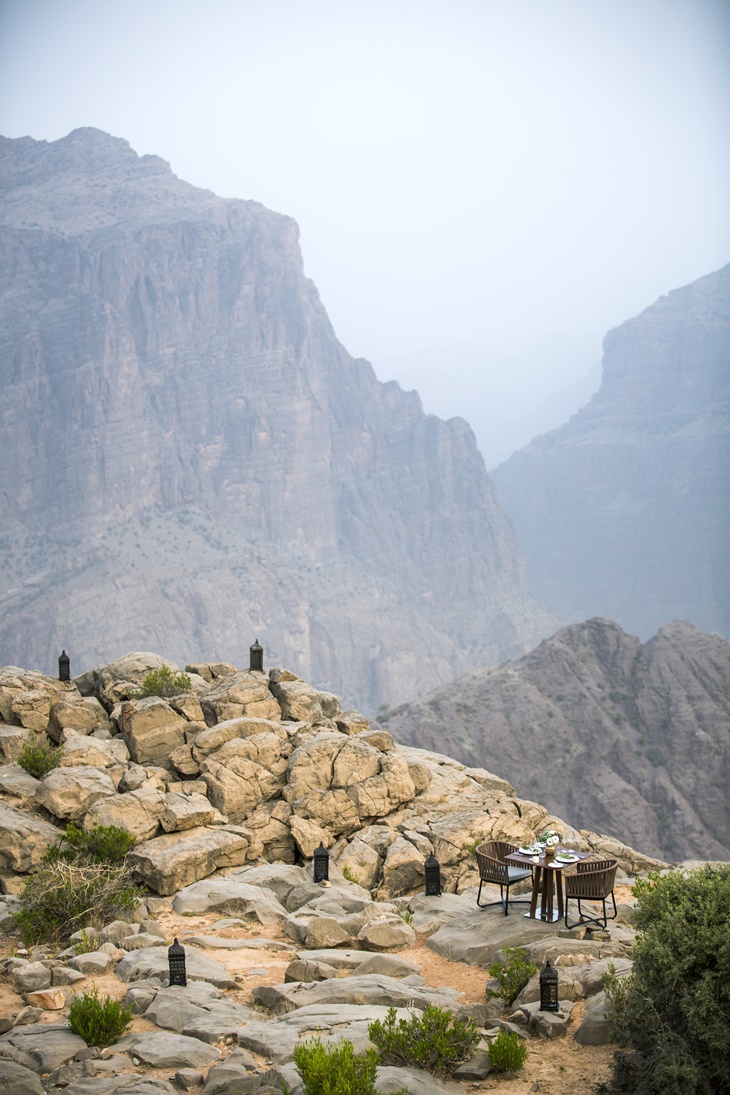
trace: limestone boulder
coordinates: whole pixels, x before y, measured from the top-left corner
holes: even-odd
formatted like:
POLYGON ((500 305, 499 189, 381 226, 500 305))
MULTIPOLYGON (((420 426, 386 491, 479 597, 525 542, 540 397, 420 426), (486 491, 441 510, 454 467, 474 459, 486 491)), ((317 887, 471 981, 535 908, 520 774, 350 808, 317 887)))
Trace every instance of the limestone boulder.
POLYGON ((335 720, 337 728, 340 732, 349 735, 362 734, 370 730, 370 725, 368 719, 358 711, 350 710, 340 714, 335 720))
POLYGON ((294 814, 291 818, 289 824, 291 834, 302 856, 308 859, 312 858, 316 848, 322 845, 326 848, 331 846, 335 838, 331 834, 314 822, 294 814))
POLYGON ((207 663, 196 662, 185 665, 185 672, 199 676, 206 682, 210 684, 217 681, 221 678, 233 675, 236 671, 236 667, 229 663, 219 662, 213 662, 207 663))
POLYGON ((270 719, 253 717, 240 717, 223 721, 203 730, 196 735, 192 743, 194 759, 199 763, 208 756, 214 753, 233 739, 243 739, 264 734, 275 734, 283 743, 288 741, 287 732, 280 721, 270 719))
POLYGON ((535 838, 528 823, 523 820, 514 802, 507 800, 495 805, 494 809, 488 812, 484 809, 455 810, 430 824, 435 855, 442 867, 458 864, 469 854, 469 848, 476 841, 480 843, 489 839, 500 839, 519 844, 535 838))
POLYGON ((314 821, 317 825, 336 835, 351 833, 360 827, 360 821, 355 803, 344 789, 326 791, 313 791, 294 802, 294 812, 301 818, 314 821))
POLYGON ((270 691, 268 679, 261 672, 242 670, 221 678, 201 699, 201 705, 205 719, 209 726, 243 716, 248 716, 274 720, 281 720, 281 708, 270 691))
POLYGON ((29 872, 39 866, 43 856, 50 846, 58 843, 61 835, 60 831, 51 824, 8 804, 0 803, 0 869, 21 872, 29 872))
POLYGON ((52 701, 52 696, 48 691, 41 689, 30 689, 16 693, 12 701, 11 708, 11 718, 13 722, 27 729, 37 731, 45 731, 48 726, 52 701))
POLYGON ((170 753, 169 758, 173 772, 184 779, 193 779, 197 777, 201 771, 198 763, 193 756, 193 747, 192 743, 187 743, 176 748, 170 753))
POLYGON ((25 747, 29 742, 32 736, 30 732, 22 727, 0 724, 0 763, 11 763, 19 759, 25 747))
MULTIPOLYGON (((275 891, 265 884, 264 880, 272 880, 266 875, 261 873, 261 868, 256 867, 224 877, 211 878, 202 880, 187 886, 173 899, 173 910, 180 915, 201 915, 208 912, 218 912, 240 917, 255 913, 258 906, 265 901, 279 907, 281 914, 285 916, 285 909, 281 905, 275 891), (263 880, 260 884, 248 881, 249 878, 263 880)), ((299 871, 298 867, 289 869, 299 871)))
POLYGON ((381 756, 381 770, 379 774, 366 779, 361 783, 351 785, 347 792, 355 805, 360 821, 386 816, 397 808, 415 797, 415 788, 409 773, 408 763, 402 755, 396 752, 381 756))
POLYGON ((289 759, 286 796, 290 802, 302 797, 312 791, 330 789, 334 778, 334 765, 336 757, 349 739, 338 733, 325 732, 318 734, 306 743, 295 748, 289 759))
POLYGON ((203 826, 188 830, 184 834, 169 833, 136 845, 127 857, 128 864, 150 889, 163 896, 172 894, 193 882, 208 876, 220 868, 243 865, 250 853, 253 859, 261 852, 261 845, 253 845, 250 831, 240 826, 227 825, 213 828, 203 826))
POLYGON ((575 1033, 575 1040, 581 1045, 603 1045, 608 1044, 614 1040, 613 1028, 610 1018, 612 1007, 604 991, 600 991, 588 999, 583 1020, 575 1033))
POLYGON ((215 808, 235 823, 242 821, 249 817, 263 800, 263 794, 259 777, 265 774, 265 769, 251 761, 243 760, 236 765, 237 772, 210 757, 204 761, 201 776, 207 788, 207 796, 215 808))
POLYGON ((423 887, 425 880, 425 855, 410 841, 399 835, 389 847, 383 864, 380 885, 379 900, 410 893, 423 887))
POLYGON ((319 691, 300 679, 289 680, 281 678, 272 679, 270 685, 271 691, 278 701, 283 719, 304 722, 314 725, 325 724, 340 717, 341 711, 338 698, 330 693, 319 691))
POLYGON ((178 673, 180 667, 156 654, 149 652, 130 652, 112 662, 92 669, 74 679, 74 684, 83 696, 97 696, 107 710, 111 711, 115 705, 136 695, 142 682, 149 673, 165 666, 178 673))
POLYGON ((67 729, 62 732, 61 739, 64 751, 59 761, 59 767, 74 767, 85 766, 109 769, 126 766, 129 760, 129 752, 124 741, 118 739, 106 740, 81 735, 74 730, 67 729))
POLYGON ((361 929, 357 936, 357 941, 363 949, 374 951, 386 951, 399 947, 416 945, 416 934, 412 927, 399 917, 384 917, 371 920, 361 929))
POLYGON ((292 815, 292 807, 282 800, 273 802, 263 803, 246 819, 246 826, 261 849, 260 855, 271 863, 293 864, 296 859, 296 845, 290 826, 292 815))
POLYGON ((32 1070, 10 1059, 0 1058, 0 1089, 7 1095, 45 1095, 39 1076, 32 1070))
POLYGON ((218 813, 205 796, 195 793, 188 795, 168 792, 164 797, 165 808, 160 820, 164 832, 178 832, 201 826, 208 825, 215 820, 218 813))
POLYGON ((89 766, 66 768, 54 768, 42 779, 36 792, 36 800, 54 816, 60 819, 76 821, 81 820, 96 800, 116 795, 116 788, 111 778, 105 771, 89 766))
POLYGON ((170 753, 185 743, 185 729, 188 721, 176 712, 167 702, 159 697, 149 697, 141 700, 124 701, 121 708, 120 728, 132 759, 136 763, 144 765, 151 764, 167 769, 171 768, 170 753))
POLYGON ((16 762, 5 764, 0 767, 0 796, 11 801, 15 805, 26 808, 32 804, 40 781, 36 779, 27 772, 16 762))
POLYGON ((375 748, 359 738, 355 737, 343 744, 334 760, 332 786, 336 788, 347 788, 354 784, 358 784, 380 773, 382 754, 375 748))
POLYGON ((113 825, 121 827, 133 834, 140 841, 145 841, 157 834, 166 808, 166 796, 163 791, 149 788, 141 788, 134 791, 118 794, 97 800, 89 809, 84 817, 83 828, 89 832, 95 825, 113 825))
POLYGON ((356 834, 338 857, 337 864, 344 872, 345 868, 349 873, 360 885, 369 890, 373 889, 378 881, 384 858, 372 847, 361 838, 360 834, 356 834))
POLYGON ((409 774, 413 782, 416 795, 426 791, 430 784, 431 780, 431 776, 428 767, 417 760, 407 760, 409 774))
POLYGON ((66 729, 71 729, 82 735, 87 735, 96 730, 104 730, 113 733, 115 729, 105 709, 96 696, 84 697, 77 693, 61 693, 53 702, 50 712, 47 731, 49 735, 56 743, 60 742, 62 733, 66 729))

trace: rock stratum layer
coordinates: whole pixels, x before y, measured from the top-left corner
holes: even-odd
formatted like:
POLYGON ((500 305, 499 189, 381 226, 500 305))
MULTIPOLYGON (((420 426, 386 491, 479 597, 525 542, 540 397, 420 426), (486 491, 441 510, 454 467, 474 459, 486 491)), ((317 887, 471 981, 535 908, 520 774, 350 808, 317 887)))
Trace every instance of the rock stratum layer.
POLYGON ((730 859, 730 642, 701 632, 678 620, 661 628, 645 645, 610 620, 594 619, 564 628, 521 659, 498 667, 477 670, 415 703, 392 711, 386 726, 400 741, 448 751, 466 764, 480 764, 504 774, 519 790, 588 829, 610 833, 652 855, 665 859, 730 859))
POLYGON ((523 547, 533 593, 564 622, 604 615, 645 639, 668 619, 683 618, 706 632, 730 633, 730 265, 666 296, 605 336, 602 386, 590 403, 561 428, 537 438, 491 473, 523 547))
POLYGON ((268 660, 293 665, 306 677, 366 708, 411 697, 473 666, 520 653, 550 627, 528 594, 521 557, 466 422, 424 415, 416 393, 378 382, 369 363, 351 358, 337 340, 313 284, 303 274, 296 223, 251 201, 224 200, 180 181, 157 157, 135 155, 127 142, 84 128, 55 143, 0 139, 2 203, 0 239, 0 455, 3 461, 0 633, 3 660, 51 669, 62 646, 71 653, 76 671, 140 641, 172 658, 222 656, 238 663, 255 636, 265 644, 268 660))

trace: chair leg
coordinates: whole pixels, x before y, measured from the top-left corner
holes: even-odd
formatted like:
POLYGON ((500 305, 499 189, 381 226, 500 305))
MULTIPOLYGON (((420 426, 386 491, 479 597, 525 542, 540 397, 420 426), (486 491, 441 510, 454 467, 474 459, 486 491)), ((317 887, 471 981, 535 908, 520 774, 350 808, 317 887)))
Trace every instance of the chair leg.
POLYGON ((566 894, 565 909, 565 920, 566 928, 571 929, 589 923, 594 923, 606 931, 608 919, 616 919, 617 913, 617 909, 613 890, 610 895, 613 903, 614 913, 611 917, 607 917, 606 898, 602 899, 603 917, 593 917, 583 914, 581 906, 581 899, 577 897, 579 919, 575 924, 571 925, 568 918, 568 899, 566 894))

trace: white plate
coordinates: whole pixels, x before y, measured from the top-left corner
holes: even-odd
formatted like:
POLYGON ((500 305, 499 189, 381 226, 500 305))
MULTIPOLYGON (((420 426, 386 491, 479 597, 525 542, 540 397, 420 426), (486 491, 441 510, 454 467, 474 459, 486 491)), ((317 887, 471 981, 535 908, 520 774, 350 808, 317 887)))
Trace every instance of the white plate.
POLYGON ((558 853, 555 858, 562 862, 578 862, 578 857, 573 855, 563 854, 558 853))

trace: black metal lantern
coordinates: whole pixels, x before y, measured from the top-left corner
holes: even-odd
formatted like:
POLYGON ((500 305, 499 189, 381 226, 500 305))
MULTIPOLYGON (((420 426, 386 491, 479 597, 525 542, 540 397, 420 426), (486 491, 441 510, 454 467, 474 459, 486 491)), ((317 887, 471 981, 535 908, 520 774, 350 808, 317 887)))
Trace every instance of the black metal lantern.
POLYGON ((187 986, 185 950, 178 942, 178 940, 175 936, 174 942, 168 949, 169 977, 169 986, 178 985, 187 986))
POLYGON ((250 671, 263 671, 263 648, 256 638, 256 641, 250 646, 250 671))
POLYGON ((440 865, 434 854, 430 854, 426 859, 424 865, 426 886, 425 891, 426 896, 439 896, 442 892, 441 888, 440 865))
POLYGON ((540 974, 540 1011, 557 1011, 559 1006, 558 999, 558 973, 551 965, 549 958, 540 974))
POLYGON ((328 881, 329 857, 329 853, 321 842, 319 847, 315 849, 313 857, 313 880, 315 883, 324 881, 328 881))
POLYGON ((63 648, 62 653, 58 659, 58 679, 65 682, 70 680, 70 659, 63 648))

